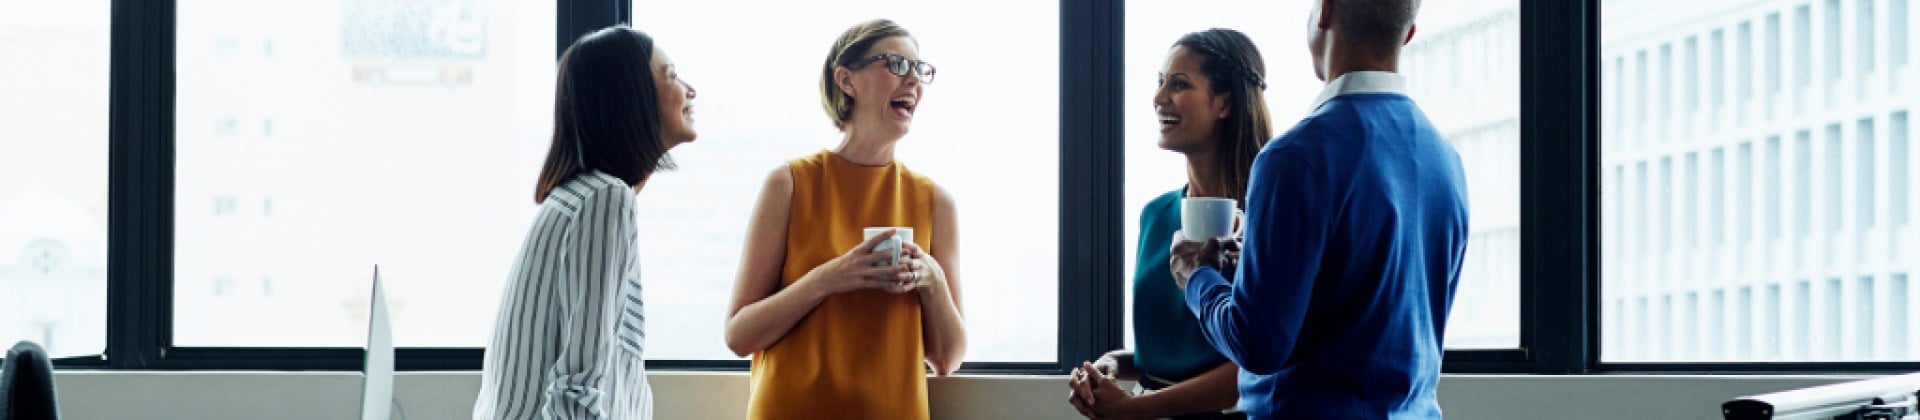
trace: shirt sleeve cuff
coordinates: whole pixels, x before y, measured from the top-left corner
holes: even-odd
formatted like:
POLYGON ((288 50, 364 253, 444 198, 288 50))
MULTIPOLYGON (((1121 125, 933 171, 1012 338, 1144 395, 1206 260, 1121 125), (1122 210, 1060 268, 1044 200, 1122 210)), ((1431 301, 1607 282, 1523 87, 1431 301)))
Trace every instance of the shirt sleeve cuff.
POLYGON ((605 416, 601 402, 603 394, 599 389, 583 386, 562 384, 563 379, 552 379, 556 382, 549 385, 546 390, 547 404, 547 413, 553 418, 582 419, 599 419, 605 416))
POLYGON ((1217 299, 1216 295, 1223 292, 1225 288, 1220 286, 1226 286, 1225 280, 1214 267, 1201 266, 1191 274, 1184 293, 1189 308, 1197 314, 1204 308, 1206 303, 1217 299))

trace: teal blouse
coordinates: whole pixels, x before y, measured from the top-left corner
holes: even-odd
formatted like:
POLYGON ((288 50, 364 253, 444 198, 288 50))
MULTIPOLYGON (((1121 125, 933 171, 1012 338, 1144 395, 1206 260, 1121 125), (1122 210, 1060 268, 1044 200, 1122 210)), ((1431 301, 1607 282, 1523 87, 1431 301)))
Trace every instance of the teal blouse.
POLYGON ((1136 247, 1136 268, 1133 278, 1132 322, 1135 329, 1134 363, 1144 374, 1168 381, 1178 382, 1188 380, 1229 361, 1205 340, 1196 317, 1187 306, 1183 290, 1176 288, 1169 265, 1169 251, 1173 234, 1181 228, 1180 203, 1185 194, 1185 187, 1165 193, 1146 204, 1140 215, 1140 235, 1136 247))

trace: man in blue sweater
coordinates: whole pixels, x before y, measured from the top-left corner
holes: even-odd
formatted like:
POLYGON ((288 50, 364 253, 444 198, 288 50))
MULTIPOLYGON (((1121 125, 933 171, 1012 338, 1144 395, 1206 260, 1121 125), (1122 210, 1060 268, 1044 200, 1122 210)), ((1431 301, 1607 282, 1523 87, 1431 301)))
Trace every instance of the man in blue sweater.
POLYGON ((1198 318, 1207 340, 1240 367, 1238 408, 1254 418, 1335 418, 1440 419, 1435 390, 1441 369, 1443 335, 1468 236, 1467 190, 1459 156, 1404 91, 1406 82, 1397 72, 1400 48, 1412 38, 1419 0, 1319 0, 1311 17, 1309 43, 1318 76, 1328 82, 1311 114, 1266 146, 1255 160, 1245 206, 1245 240, 1176 237, 1170 260, 1175 280, 1198 318))

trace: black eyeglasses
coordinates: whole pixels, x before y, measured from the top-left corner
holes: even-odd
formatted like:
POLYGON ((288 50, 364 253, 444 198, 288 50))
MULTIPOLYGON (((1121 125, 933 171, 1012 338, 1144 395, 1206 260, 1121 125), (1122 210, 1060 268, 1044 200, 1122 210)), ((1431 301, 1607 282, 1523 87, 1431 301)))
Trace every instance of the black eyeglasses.
POLYGON ((900 55, 891 53, 876 55, 856 62, 848 68, 852 70, 858 70, 871 63, 883 61, 886 63, 886 69, 893 75, 903 77, 913 74, 917 74, 922 84, 930 84, 934 81, 936 70, 935 66, 928 62, 920 60, 912 60, 900 55))

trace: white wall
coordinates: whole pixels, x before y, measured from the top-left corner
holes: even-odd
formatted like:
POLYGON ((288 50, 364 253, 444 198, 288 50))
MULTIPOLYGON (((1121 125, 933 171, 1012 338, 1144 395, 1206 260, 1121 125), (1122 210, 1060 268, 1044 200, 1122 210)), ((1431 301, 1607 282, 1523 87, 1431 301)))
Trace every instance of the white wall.
MULTIPOLYGON (((358 405, 359 377, 355 372, 150 372, 60 371, 57 378, 64 418, 80 420, 101 419, 353 419, 358 405)), ((1447 417, 1461 419, 1682 419, 1719 418, 1718 404, 1736 396, 1829 383, 1852 378, 1837 376, 1453 376, 1443 377, 1439 392, 1447 417)), ((938 419, 1077 419, 1065 402, 1064 377, 971 376, 931 379, 933 416, 938 419)), ((658 419, 742 419, 748 378, 742 373, 653 373, 658 419)), ((408 420, 466 418, 478 389, 477 372, 412 372, 400 374, 396 386, 397 398, 408 420)))

